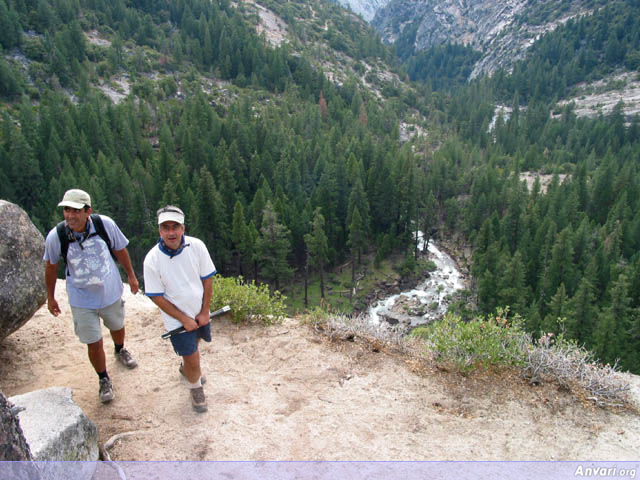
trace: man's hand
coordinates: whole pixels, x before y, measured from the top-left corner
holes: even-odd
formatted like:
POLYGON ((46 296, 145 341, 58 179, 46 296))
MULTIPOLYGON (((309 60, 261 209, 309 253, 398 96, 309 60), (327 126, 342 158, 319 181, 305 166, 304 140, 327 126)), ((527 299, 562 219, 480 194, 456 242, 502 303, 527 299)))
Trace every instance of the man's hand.
POLYGON ((189 318, 187 318, 187 320, 183 321, 183 325, 186 331, 193 331, 200 327, 199 326, 195 319, 189 318))
POLYGON ((139 283, 135 275, 133 274, 128 276, 128 281, 130 288, 132 294, 135 295, 139 290, 139 283))
POLYGON ((48 310, 49 310, 51 314, 57 317, 61 312, 60 308, 55 298, 49 298, 47 302, 48 310))
POLYGON ((204 326, 210 323, 210 319, 209 312, 207 311, 205 312, 201 312, 197 315, 195 319, 196 321, 200 327, 204 326))

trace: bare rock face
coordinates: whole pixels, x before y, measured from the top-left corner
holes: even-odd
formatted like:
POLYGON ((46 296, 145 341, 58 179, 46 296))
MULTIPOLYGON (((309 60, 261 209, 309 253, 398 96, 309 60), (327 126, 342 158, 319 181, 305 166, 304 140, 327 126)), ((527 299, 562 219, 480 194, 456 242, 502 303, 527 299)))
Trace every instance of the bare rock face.
POLYGON ((26 212, 16 205, 0 199, 0 222, 3 226, 0 232, 0 341, 24 325, 32 316, 46 301, 46 291, 42 258, 44 247, 44 238, 31 221, 26 212))
POLYGON ((19 409, 8 400, 0 390, 0 477, 4 480, 19 480, 23 479, 38 480, 42 478, 41 473, 33 461, 33 457, 21 427, 16 413, 19 409))
MULTIPOLYGON (((0 462, 0 478, 8 480, 46 480, 69 479, 88 480, 93 478, 98 458, 97 429, 95 425, 73 401, 71 389, 66 387, 53 387, 35 391, 10 397, 6 403, 18 413, 9 412, 14 418, 7 418, 16 425, 9 430, 8 439, 14 457, 6 459, 17 460, 34 460, 26 462, 0 462), (15 450, 21 451, 26 447, 25 458, 16 457, 15 450)), ((1 431, 5 430, 5 419, 3 415, 1 431)), ((0 433, 0 441, 4 440, 0 433)))
POLYGON ((370 22, 374 17, 377 10, 385 6, 390 0, 337 0, 341 5, 357 14, 361 15, 365 21, 370 22))
POLYGON ((33 459, 28 445, 15 413, 16 407, 8 401, 0 390, 0 461, 28 461, 33 459))
POLYGON ((22 410, 18 414, 22 429, 31 449, 34 459, 40 461, 74 461, 89 462, 98 460, 98 434, 96 426, 73 400, 71 388, 65 387, 51 387, 47 389, 33 391, 25 394, 13 396, 8 399, 22 410))
POLYGON ((446 43, 457 43, 471 46, 476 50, 482 52, 482 56, 473 69, 470 79, 482 74, 490 74, 502 67, 509 68, 516 61, 524 57, 526 51, 541 35, 556 28, 571 18, 588 13, 585 3, 578 0, 542 0, 535 2, 524 0, 398 0, 390 0, 386 5, 376 10, 375 16, 371 22, 387 43, 394 43, 403 33, 406 28, 408 33, 415 31, 413 42, 415 51, 427 50, 432 47, 446 43), (526 20, 529 16, 534 19, 539 18, 545 19, 530 22, 526 20))

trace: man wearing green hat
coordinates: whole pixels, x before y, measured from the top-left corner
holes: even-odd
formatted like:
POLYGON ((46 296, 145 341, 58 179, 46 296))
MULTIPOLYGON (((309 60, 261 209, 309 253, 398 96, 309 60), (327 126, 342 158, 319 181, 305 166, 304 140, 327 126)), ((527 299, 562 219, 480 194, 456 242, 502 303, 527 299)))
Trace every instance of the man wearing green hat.
POLYGON ((124 318, 123 284, 114 257, 122 265, 127 275, 131 292, 135 294, 139 287, 127 250, 128 240, 110 217, 92 214, 90 195, 81 189, 67 190, 58 206, 63 207, 64 221, 50 231, 46 238, 44 255, 48 310, 56 317, 62 312, 55 298, 58 264, 61 257, 66 263, 66 287, 73 318, 75 332, 81 342, 87 345, 89 359, 99 378, 99 398, 104 403, 110 402, 114 397, 113 387, 106 366, 106 357, 104 352, 100 319, 109 330, 114 343, 116 359, 128 368, 136 368, 137 362, 124 346, 125 335, 124 318))

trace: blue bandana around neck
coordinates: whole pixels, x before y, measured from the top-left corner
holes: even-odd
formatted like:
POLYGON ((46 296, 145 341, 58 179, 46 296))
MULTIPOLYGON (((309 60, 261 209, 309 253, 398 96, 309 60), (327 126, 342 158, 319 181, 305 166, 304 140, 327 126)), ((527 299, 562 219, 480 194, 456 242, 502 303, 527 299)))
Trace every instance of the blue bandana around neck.
POLYGON ((159 250, 171 258, 178 255, 182 252, 185 247, 190 246, 190 244, 185 244, 185 238, 182 234, 180 246, 176 249, 172 249, 167 246, 160 236, 158 243, 159 250))

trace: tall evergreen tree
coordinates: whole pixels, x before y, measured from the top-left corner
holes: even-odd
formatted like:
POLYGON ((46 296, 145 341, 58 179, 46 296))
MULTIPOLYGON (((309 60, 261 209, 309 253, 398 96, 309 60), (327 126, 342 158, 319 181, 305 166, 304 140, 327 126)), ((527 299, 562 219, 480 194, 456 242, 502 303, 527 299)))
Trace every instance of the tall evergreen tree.
POLYGON ((236 258, 236 270, 239 275, 243 275, 243 270, 242 265, 248 251, 248 242, 249 242, 247 226, 245 222, 244 209, 241 203, 237 201, 234 207, 232 226, 232 242, 234 246, 234 255, 236 258))
POLYGON ((257 243, 257 250, 259 254, 262 275, 272 282, 276 290, 280 290, 280 283, 289 279, 293 272, 288 263, 287 258, 290 253, 290 249, 289 231, 284 225, 280 223, 272 203, 268 201, 263 212, 262 226, 260 230, 261 235, 257 243))
POLYGON ((312 265, 318 269, 320 277, 321 298, 325 299, 324 284, 325 265, 328 260, 328 248, 327 237, 324 230, 325 226, 325 220, 319 208, 314 213, 314 217, 312 223, 311 232, 304 236, 305 241, 309 254, 312 265))
POLYGON ((366 234, 366 230, 363 224, 358 208, 356 206, 353 211, 352 218, 349 228, 348 245, 350 247, 352 255, 351 262, 352 260, 352 282, 355 282, 355 274, 356 264, 361 265, 361 254, 367 245, 366 234))

